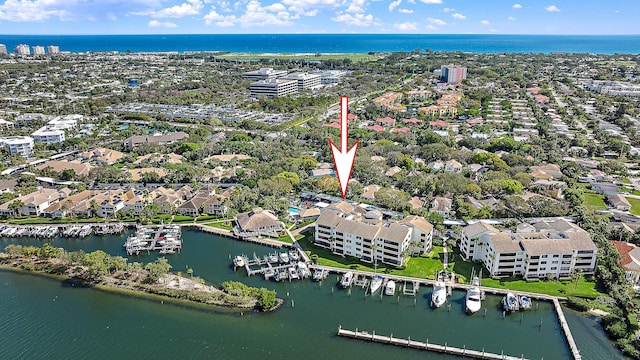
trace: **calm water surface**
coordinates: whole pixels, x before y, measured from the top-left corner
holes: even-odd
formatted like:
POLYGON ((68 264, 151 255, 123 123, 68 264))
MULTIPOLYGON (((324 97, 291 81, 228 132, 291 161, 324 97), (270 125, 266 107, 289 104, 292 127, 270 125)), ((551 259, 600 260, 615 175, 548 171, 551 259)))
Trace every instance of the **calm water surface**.
MULTIPOLYGON (((274 289, 286 300, 285 306, 270 314, 240 313, 227 310, 164 304, 156 300, 129 297, 95 290, 70 287, 36 276, 0 271, 0 348, 0 359, 41 359, 64 358, 100 359, 127 358, 151 359, 166 358, 261 359, 288 359, 302 357, 308 359, 343 358, 394 359, 451 359, 448 356, 340 338, 335 335, 338 325, 351 329, 356 328, 438 343, 509 354, 534 359, 567 359, 570 355, 550 304, 541 302, 536 310, 503 318, 498 308, 499 297, 489 296, 482 306, 487 308, 487 317, 464 315, 464 292, 453 292, 450 311, 445 308, 434 310, 427 307, 432 288, 421 288, 415 303, 413 297, 365 297, 362 290, 356 288, 350 293, 335 288, 335 275, 330 276, 322 285, 308 281, 289 283, 266 282, 258 276, 249 278, 242 272, 234 273, 230 265, 229 254, 265 254, 273 249, 192 231, 184 231, 184 252, 168 257, 175 271, 193 267, 195 276, 201 276, 213 283, 237 279, 253 286, 262 286, 274 289)), ((610 359, 619 357, 619 353, 603 335, 595 320, 568 312, 567 317, 585 359, 610 359)), ((123 237, 93 237, 82 240, 55 239, 52 244, 72 250, 82 249, 89 251, 100 249, 115 255, 124 255, 123 237)), ((41 245, 39 240, 0 239, 0 248, 11 242, 41 245)), ((155 259, 155 255, 145 255, 129 260, 146 262, 155 259)))

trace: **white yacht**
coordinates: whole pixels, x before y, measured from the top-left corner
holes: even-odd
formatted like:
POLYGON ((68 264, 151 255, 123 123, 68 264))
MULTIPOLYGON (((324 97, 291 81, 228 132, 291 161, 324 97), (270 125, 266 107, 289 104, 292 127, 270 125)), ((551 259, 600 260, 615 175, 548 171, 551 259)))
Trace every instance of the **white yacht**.
POLYGON ((299 254, 297 249, 293 249, 289 251, 289 257, 291 261, 295 262, 299 261, 299 254))
POLYGON ((341 281, 340 283, 343 288, 346 288, 350 286, 353 281, 353 273, 351 272, 346 272, 342 277, 341 281))
POLYGON ((502 303, 505 311, 518 311, 519 309, 519 302, 517 296, 515 296, 512 292, 508 292, 504 298, 502 299, 502 303))
POLYGON ((446 301, 447 295, 447 291, 446 284, 442 281, 437 281, 434 283, 434 287, 431 300, 431 306, 435 307, 437 308, 443 306, 446 301))
POLYGON ((326 271, 320 268, 316 268, 316 269, 313 275, 313 280, 316 281, 321 281, 325 278, 327 274, 326 271))
POLYGON ((299 279, 299 277, 298 273, 294 267, 289 267, 288 270, 289 279, 291 280, 295 279, 299 279))
POLYGON ((381 286, 383 282, 383 280, 382 276, 378 275, 375 275, 371 281, 370 290, 371 295, 373 295, 381 286))
POLYGON ((283 263, 288 263, 289 261, 289 256, 287 252, 283 252, 279 254, 280 262, 283 263))
POLYGON ((524 310, 530 309, 532 305, 531 299, 528 296, 522 295, 519 299, 520 308, 524 310))
POLYGON ((481 307, 481 291, 479 287, 480 282, 479 281, 479 277, 475 276, 472 281, 472 287, 467 290, 466 301, 466 311, 471 314, 477 312, 481 307))
POLYGON ((311 273, 306 263, 305 263, 301 261, 297 262, 298 272, 301 278, 306 278, 311 275, 311 273))
POLYGON ((390 280, 386 283, 385 288, 385 295, 393 296, 395 293, 396 284, 395 283, 393 280, 390 280))
POLYGON ((235 257, 233 261, 235 266, 238 267, 243 267, 245 266, 245 262, 243 257, 239 255, 235 257))

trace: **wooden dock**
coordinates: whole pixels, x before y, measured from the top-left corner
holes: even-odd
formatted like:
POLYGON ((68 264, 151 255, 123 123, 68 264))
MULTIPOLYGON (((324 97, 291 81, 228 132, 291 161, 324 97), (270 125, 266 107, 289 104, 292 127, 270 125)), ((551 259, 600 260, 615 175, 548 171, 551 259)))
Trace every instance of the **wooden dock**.
POLYGON ((454 355, 462 357, 477 359, 515 360, 525 360, 524 356, 518 357, 501 354, 490 353, 490 352, 474 350, 449 346, 445 342, 445 345, 434 344, 427 342, 414 341, 409 337, 408 339, 398 338, 394 338, 392 333, 390 336, 376 335, 375 331, 371 334, 366 331, 353 331, 343 329, 339 326, 337 335, 343 337, 367 341, 404 347, 446 354, 454 355))
POLYGON ((554 298, 553 301, 554 307, 556 311, 558 318, 568 344, 572 354, 572 358, 575 360, 581 360, 581 355, 574 340, 567 322, 560 304, 557 298, 554 298))

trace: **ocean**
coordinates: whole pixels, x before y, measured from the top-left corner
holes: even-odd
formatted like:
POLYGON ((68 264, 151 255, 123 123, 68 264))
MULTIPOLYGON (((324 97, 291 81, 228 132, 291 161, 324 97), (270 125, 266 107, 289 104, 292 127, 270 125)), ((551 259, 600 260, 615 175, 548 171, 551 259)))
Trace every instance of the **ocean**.
POLYGON ((521 53, 525 52, 542 53, 562 52, 577 53, 611 54, 615 53, 636 54, 640 53, 640 35, 443 35, 370 34, 199 34, 197 35, 0 35, 0 44, 5 44, 9 52, 18 44, 39 45, 58 45, 61 51, 80 52, 128 51, 139 52, 149 52, 222 51, 256 53, 355 53, 409 51, 429 49, 435 51, 456 51, 490 53, 521 53))

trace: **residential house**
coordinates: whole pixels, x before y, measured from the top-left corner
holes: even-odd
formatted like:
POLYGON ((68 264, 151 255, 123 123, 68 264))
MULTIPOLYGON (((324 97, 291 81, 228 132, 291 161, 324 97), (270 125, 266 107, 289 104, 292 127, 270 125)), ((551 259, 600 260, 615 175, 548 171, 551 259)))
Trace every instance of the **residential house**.
POLYGON ((635 290, 640 290, 640 249, 635 244, 619 241, 611 241, 611 242, 619 253, 621 257, 620 264, 625 273, 625 277, 635 290))
POLYGON ((613 194, 618 194, 619 192, 618 186, 614 185, 613 183, 603 182, 593 182, 595 183, 591 183, 591 190, 593 190, 599 193, 600 194, 608 195, 613 194))
POLYGON ((41 170, 48 168, 50 168, 56 173, 60 173, 66 170, 71 170, 78 176, 87 176, 90 172, 93 167, 88 163, 82 163, 76 160, 72 161, 60 160, 51 160, 37 166, 36 165, 36 169, 41 170))
POLYGON ((59 201, 61 196, 60 192, 56 189, 46 189, 44 188, 17 198, 0 205, 0 216, 14 216, 18 215, 31 216, 40 216, 45 209, 51 205, 59 201), (22 201, 23 206, 15 211, 10 208, 10 204, 15 201, 22 201))
POLYGON ((453 160, 448 160, 445 164, 445 172, 456 173, 461 172, 463 168, 463 165, 457 161, 452 159, 453 160))
POLYGON ((100 164, 108 164, 110 165, 115 163, 126 156, 124 153, 114 150, 106 148, 96 148, 96 149, 78 154, 81 159, 91 160, 96 162, 100 164))
POLYGON ((434 197, 430 204, 430 207, 429 212, 436 212, 442 216, 447 216, 451 210, 452 206, 452 200, 444 197, 434 197))
POLYGON ((279 233, 282 229, 282 224, 274 213, 268 210, 264 210, 260 208, 257 208, 252 211, 235 215, 234 220, 235 224, 234 229, 234 233, 238 236, 244 238, 253 238, 265 236, 270 237, 278 237, 279 233))
POLYGON ((547 180, 537 180, 529 184, 529 189, 537 189, 546 194, 557 199, 561 199, 563 195, 563 191, 567 188, 567 184, 563 181, 547 180))
POLYGON ((619 194, 609 194, 607 197, 609 203, 611 207, 617 210, 624 211, 628 211, 631 209, 631 205, 629 202, 623 195, 619 194))

